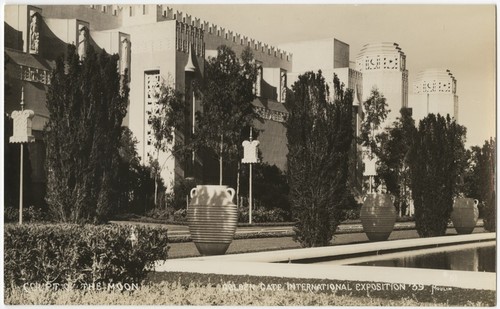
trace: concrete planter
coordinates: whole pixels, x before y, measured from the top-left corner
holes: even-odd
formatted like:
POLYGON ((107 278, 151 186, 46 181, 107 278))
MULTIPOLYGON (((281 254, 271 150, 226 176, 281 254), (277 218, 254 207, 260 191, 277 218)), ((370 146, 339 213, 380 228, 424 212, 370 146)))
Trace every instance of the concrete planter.
POLYGON ((368 194, 365 198, 360 214, 360 218, 363 226, 363 229, 370 241, 383 241, 387 240, 393 230, 396 218, 396 212, 390 195, 386 194, 368 194))
POLYGON ((451 219, 456 230, 458 234, 471 234, 475 227, 478 219, 479 212, 477 206, 480 201, 470 198, 457 198, 454 203, 453 210, 451 214, 451 219))
POLYGON ((210 185, 199 185, 191 190, 191 200, 189 208, 187 212, 187 218, 190 234, 200 254, 205 255, 221 255, 225 253, 233 239, 236 230, 238 214, 236 205, 233 202, 235 190, 226 186, 210 185))

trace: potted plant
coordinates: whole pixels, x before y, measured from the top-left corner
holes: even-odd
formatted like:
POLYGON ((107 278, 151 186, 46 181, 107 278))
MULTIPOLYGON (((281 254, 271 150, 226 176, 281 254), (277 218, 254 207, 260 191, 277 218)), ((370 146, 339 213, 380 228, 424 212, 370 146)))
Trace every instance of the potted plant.
POLYGON ((190 232, 192 239, 201 255, 221 255, 225 253, 233 239, 236 230, 238 215, 237 208, 233 201, 235 190, 223 185, 199 185, 190 191, 191 200, 187 213, 187 219, 190 232))

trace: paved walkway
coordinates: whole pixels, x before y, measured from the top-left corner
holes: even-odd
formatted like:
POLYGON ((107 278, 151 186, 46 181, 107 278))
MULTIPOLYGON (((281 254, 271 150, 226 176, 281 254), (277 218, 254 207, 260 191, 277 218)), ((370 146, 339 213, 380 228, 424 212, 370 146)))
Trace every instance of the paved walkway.
MULTIPOLYGON (((130 221, 110 221, 110 223, 119 224, 153 226, 167 227, 169 236, 176 237, 185 237, 190 236, 188 225, 178 225, 158 223, 154 223, 130 221)), ((278 233, 293 232, 293 226, 244 226, 237 228, 236 233, 237 234, 241 235, 253 233, 265 233, 274 232, 278 233)), ((336 234, 355 233, 362 233, 363 229, 361 223, 355 223, 351 224, 342 224, 338 226, 336 234)), ((394 231, 415 229, 415 222, 396 222, 395 224, 394 231)), ((483 223, 482 219, 478 219, 477 227, 482 227, 483 223)))

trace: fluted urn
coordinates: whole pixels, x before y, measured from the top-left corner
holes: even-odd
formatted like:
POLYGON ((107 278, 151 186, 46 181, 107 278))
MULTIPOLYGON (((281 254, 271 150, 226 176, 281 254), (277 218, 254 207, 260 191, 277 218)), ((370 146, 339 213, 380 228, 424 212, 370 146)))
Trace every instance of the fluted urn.
POLYGON ((191 237, 201 255, 224 255, 233 239, 236 230, 238 215, 237 208, 233 201, 235 190, 226 186, 214 185, 199 185, 191 190, 191 201, 187 213, 187 220, 191 237))

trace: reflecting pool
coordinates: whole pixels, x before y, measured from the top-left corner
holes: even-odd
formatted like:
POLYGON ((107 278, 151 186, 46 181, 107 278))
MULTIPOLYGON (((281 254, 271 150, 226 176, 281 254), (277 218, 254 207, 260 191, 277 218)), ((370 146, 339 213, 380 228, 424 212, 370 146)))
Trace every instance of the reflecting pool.
POLYGON ((312 262, 316 264, 347 265, 380 266, 435 269, 486 272, 496 272, 496 245, 495 241, 488 241, 486 242, 472 243, 406 251, 357 257, 353 257, 345 259, 312 262))

